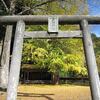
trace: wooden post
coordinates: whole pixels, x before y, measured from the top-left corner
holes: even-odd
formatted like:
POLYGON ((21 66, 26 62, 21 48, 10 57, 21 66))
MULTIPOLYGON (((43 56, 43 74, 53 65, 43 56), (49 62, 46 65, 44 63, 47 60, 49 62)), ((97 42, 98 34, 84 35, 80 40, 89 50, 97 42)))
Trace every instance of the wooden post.
POLYGON ((25 23, 24 22, 20 20, 20 21, 17 22, 16 30, 14 43, 12 57, 11 61, 10 72, 8 84, 7 91, 7 99, 5 100, 16 100, 17 94, 17 88, 19 80, 20 69, 21 61, 22 50, 23 44, 23 39, 24 33, 23 35, 25 28, 25 23))
MULTIPOLYGON (((3 44, 3 48, 1 60, 1 66, 0 75, 0 79, 1 83, 0 81, 0 86, 2 89, 6 89, 7 88, 8 80, 9 68, 10 54, 11 39, 12 35, 13 26, 11 25, 7 25, 6 30, 5 39, 3 44)), ((12 15, 15 13, 15 6, 16 0, 6 0, 9 2, 7 2, 9 5, 9 11, 10 9, 9 14, 12 15)))
POLYGON ((86 59, 88 70, 90 82, 90 86, 91 90, 92 100, 100 100, 100 82, 97 68, 95 56, 94 52, 93 45, 91 37, 89 30, 89 28, 87 20, 82 20, 81 25, 83 32, 83 40, 85 52, 86 59))
POLYGON ((13 26, 11 25, 7 25, 6 30, 5 37, 3 45, 3 48, 1 60, 1 68, 0 79, 1 83, 0 81, 0 87, 4 89, 7 88, 8 79, 9 67, 10 53, 10 47, 11 43, 12 31, 13 26))

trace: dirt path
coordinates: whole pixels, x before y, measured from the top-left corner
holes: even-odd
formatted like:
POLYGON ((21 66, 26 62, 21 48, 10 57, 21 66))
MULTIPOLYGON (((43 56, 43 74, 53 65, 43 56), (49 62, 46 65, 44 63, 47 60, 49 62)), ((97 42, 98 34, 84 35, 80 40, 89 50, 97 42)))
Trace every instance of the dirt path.
MULTIPOLYGON (((17 100, 91 100, 90 94, 90 90, 88 86, 65 86, 63 85, 59 86, 61 85, 56 86, 44 85, 22 85, 18 87, 18 93, 17 100)), ((0 92, 0 100, 5 100, 6 94, 7 93, 0 92)))

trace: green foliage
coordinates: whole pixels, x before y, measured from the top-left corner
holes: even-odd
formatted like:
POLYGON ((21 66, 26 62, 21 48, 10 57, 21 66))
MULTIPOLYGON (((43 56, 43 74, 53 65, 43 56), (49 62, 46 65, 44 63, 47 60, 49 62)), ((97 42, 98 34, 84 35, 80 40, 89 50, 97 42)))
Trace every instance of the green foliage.
POLYGON ((79 76, 77 77, 82 76, 87 76, 87 71, 85 67, 84 68, 83 57, 82 59, 81 55, 76 54, 78 55, 72 54, 67 54, 64 58, 64 63, 65 61, 68 71, 68 73, 67 71, 68 76, 74 76, 72 77, 79 76))
MULTIPOLYGON (((82 53, 82 50, 78 48, 77 50, 77 42, 73 41, 73 39, 68 42, 69 45, 66 44, 68 43, 64 40, 60 41, 56 39, 57 40, 48 39, 46 40, 42 39, 44 40, 35 39, 37 40, 27 39, 29 40, 25 40, 24 44, 23 55, 23 63, 25 62, 30 63, 30 62, 35 65, 36 65, 37 68, 37 65, 39 69, 44 68, 48 69, 49 72, 54 73, 58 72, 64 74, 62 75, 67 74, 69 76, 85 76, 87 75, 87 71, 85 67, 84 66, 84 57, 82 53), (67 49, 69 50, 65 52, 63 46, 67 49), (74 48, 75 46, 75 49, 71 47, 70 48, 71 44, 74 48), (69 52, 70 50, 70 54, 68 54, 69 52), (75 44, 76 42, 76 46, 75 44), (76 53, 75 51, 76 49, 76 53)), ((81 47, 79 48, 82 48, 82 44, 81 47)), ((78 39, 77 40, 78 42, 78 39)))
POLYGON ((37 0, 16 0, 16 14, 22 12, 24 13, 22 14, 34 14, 34 12, 30 10, 28 10, 34 8, 35 5, 39 3, 39 1, 37 0), (23 12, 24 11, 26 12, 23 12))
POLYGON ((54 59, 54 57, 50 62, 49 68, 49 72, 55 73, 60 72, 63 68, 65 70, 64 66, 64 62, 59 58, 54 59))
POLYGON ((64 55, 64 52, 60 49, 62 48, 57 47, 55 48, 51 48, 53 47, 52 45, 49 51, 48 49, 49 54, 48 58, 49 56, 47 66, 48 66, 49 72, 54 73, 58 73, 62 70, 66 70, 65 69, 64 63, 62 59, 64 55))
POLYGON ((92 37, 94 45, 94 49, 95 51, 97 64, 99 71, 100 73, 100 37, 96 37, 96 35, 94 34, 92 34, 92 37))
POLYGON ((32 55, 32 59, 34 63, 35 61, 35 65, 38 65, 40 69, 41 68, 45 68, 47 66, 45 65, 48 55, 48 53, 45 49, 41 48, 37 48, 37 50, 36 48, 32 55))
POLYGON ((23 50, 22 59, 22 63, 32 63, 32 55, 36 47, 32 44, 35 43, 30 39, 28 40, 24 40, 23 50))

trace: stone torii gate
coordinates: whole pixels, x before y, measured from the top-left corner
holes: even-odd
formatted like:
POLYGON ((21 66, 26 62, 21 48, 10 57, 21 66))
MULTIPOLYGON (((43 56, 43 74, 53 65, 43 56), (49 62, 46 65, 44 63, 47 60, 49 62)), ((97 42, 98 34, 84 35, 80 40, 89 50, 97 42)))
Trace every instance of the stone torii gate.
POLYGON ((92 100, 100 100, 100 84, 98 72, 96 62, 93 46, 93 45, 90 32, 89 31, 89 24, 100 24, 100 16, 81 16, 77 15, 73 16, 60 15, 56 16, 51 16, 39 15, 35 16, 29 15, 25 15, 27 16, 0 16, 0 23, 4 24, 13 25, 15 22, 16 24, 16 28, 14 44, 13 49, 12 57, 11 59, 10 72, 8 84, 7 91, 7 99, 5 100, 16 100, 17 94, 17 88, 19 80, 20 67, 21 63, 21 59, 23 43, 23 39, 26 38, 32 37, 33 38, 74 38, 82 38, 84 46, 85 54, 87 65, 90 82, 90 86, 91 92, 92 100), (48 24, 49 29, 47 33, 47 31, 40 31, 26 32, 25 29, 25 24, 38 25, 48 24), (58 31, 58 22, 60 25, 67 24, 75 24, 80 25, 80 31, 58 31))

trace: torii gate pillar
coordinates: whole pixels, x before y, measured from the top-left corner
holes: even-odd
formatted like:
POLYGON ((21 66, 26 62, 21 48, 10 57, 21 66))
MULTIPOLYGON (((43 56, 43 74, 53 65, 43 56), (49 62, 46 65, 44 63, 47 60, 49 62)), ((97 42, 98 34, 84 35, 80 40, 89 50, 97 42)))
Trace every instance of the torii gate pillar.
POLYGON ((81 24, 83 32, 83 41, 85 53, 86 61, 88 69, 88 71, 90 82, 91 95, 93 100, 100 100, 100 83, 97 67, 96 60, 94 52, 93 45, 90 32, 89 31, 88 21, 86 20, 82 20, 81 24))

